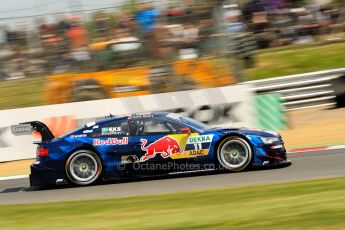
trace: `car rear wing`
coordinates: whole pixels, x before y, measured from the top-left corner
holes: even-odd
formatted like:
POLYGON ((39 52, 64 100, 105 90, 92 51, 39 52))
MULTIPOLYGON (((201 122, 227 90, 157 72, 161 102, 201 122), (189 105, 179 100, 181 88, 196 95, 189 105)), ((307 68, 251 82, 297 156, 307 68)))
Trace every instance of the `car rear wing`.
POLYGON ((41 134, 42 140, 43 141, 49 141, 55 138, 54 136, 48 127, 43 123, 39 121, 32 121, 28 122, 21 123, 18 125, 12 125, 11 128, 11 133, 16 136, 29 135, 30 135, 34 132, 37 132, 41 134))

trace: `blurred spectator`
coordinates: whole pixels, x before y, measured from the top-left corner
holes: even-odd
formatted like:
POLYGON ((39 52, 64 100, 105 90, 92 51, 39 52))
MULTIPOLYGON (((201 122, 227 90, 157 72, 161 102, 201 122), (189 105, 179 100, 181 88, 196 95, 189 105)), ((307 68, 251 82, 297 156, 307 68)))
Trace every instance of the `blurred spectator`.
POLYGON ((158 56, 159 56, 157 52, 154 48, 155 37, 153 31, 156 24, 156 20, 158 15, 159 15, 159 11, 158 11, 154 9, 150 6, 146 4, 142 4, 139 9, 135 16, 135 19, 138 24, 139 28, 139 33, 146 46, 146 51, 149 56, 154 58, 158 58, 158 56))
POLYGON ((199 32, 198 28, 191 23, 189 23, 185 25, 184 30, 184 41, 189 44, 193 44, 197 42, 199 37, 199 32))
POLYGON ((109 22, 109 18, 107 14, 108 13, 102 12, 98 12, 95 17, 95 24, 96 32, 102 37, 107 37, 109 29, 108 22, 109 22))
POLYGON ((6 26, 2 25, 0 25, 0 47, 1 47, 6 44, 6 39, 7 41, 6 35, 7 37, 6 30, 6 26))
POLYGON ((237 4, 232 4, 234 5, 228 5, 224 7, 226 9, 224 13, 224 20, 226 21, 227 31, 230 32, 243 32, 246 28, 245 22, 241 21, 241 16, 242 14, 240 10, 239 9, 237 4))
POLYGON ((57 33, 58 36, 61 37, 66 37, 66 32, 71 28, 71 24, 70 23, 69 18, 71 19, 71 17, 68 18, 68 16, 64 15, 60 15, 58 18, 58 22, 56 27, 57 33))
POLYGON ((130 31, 134 31, 136 28, 136 24, 133 17, 132 16, 129 12, 124 10, 124 11, 119 12, 117 15, 117 21, 116 19, 117 24, 116 26, 117 28, 126 29, 130 31))
MULTIPOLYGON (((80 15, 70 16, 71 23, 70 27, 67 31, 68 36, 70 41, 70 50, 71 56, 75 62, 76 66, 77 67, 82 68, 90 58, 86 47, 88 43, 87 37, 86 36, 86 32, 83 25, 80 20, 80 15)), ((68 57, 68 53, 63 53, 64 57, 68 57)))
POLYGON ((273 41, 272 45, 285 45, 290 44, 295 40, 297 35, 296 34, 295 29, 293 26, 293 19, 289 14, 289 13, 284 10, 278 10, 280 11, 276 11, 276 13, 272 15, 273 20, 271 24, 276 33, 277 38, 273 41))
POLYGON ((7 47, 7 31, 6 26, 1 25, 0 28, 0 81, 5 79, 8 78, 8 75, 6 71, 5 70, 5 66, 4 68, 5 63, 11 55, 11 53, 9 49, 7 47))
MULTIPOLYGON (((241 20, 242 13, 239 9, 237 4, 228 5, 224 6, 225 13, 224 14, 224 20, 226 28, 227 34, 227 41, 229 53, 237 57, 238 60, 244 60, 244 67, 249 68, 254 67, 255 63, 254 62, 254 57, 256 49, 256 43, 255 38, 252 33, 247 31, 247 26, 241 20)), ((253 20, 252 18, 253 23, 267 23, 266 14, 259 13, 259 18, 254 18, 258 12, 253 14, 253 20)))
POLYGON ((73 49, 82 47, 87 45, 88 43, 86 35, 86 32, 83 25, 80 20, 80 16, 72 16, 70 17, 71 21, 71 24, 68 30, 66 31, 70 40, 71 48, 73 49))
POLYGON ((17 45, 17 43, 19 39, 19 34, 15 31, 13 31, 6 29, 6 38, 7 44, 11 46, 12 47, 16 47, 17 45))
POLYGON ((95 12, 92 21, 83 22, 79 16, 58 15, 53 23, 48 23, 45 17, 37 19, 34 28, 29 28, 28 23, 20 23, 15 27, 0 26, 0 79, 15 79, 24 77, 62 72, 70 70, 83 70, 93 65, 88 65, 96 55, 99 60, 103 60, 100 69, 114 68, 120 66, 129 66, 134 59, 129 56, 136 56, 134 47, 139 44, 145 47, 145 57, 149 63, 168 62, 183 57, 188 59, 203 55, 211 55, 226 49, 218 37, 231 34, 231 43, 236 49, 231 48, 238 58, 245 61, 247 67, 253 66, 254 47, 265 48, 290 44, 308 42, 321 39, 327 34, 334 34, 343 33, 345 28, 345 8, 340 0, 336 5, 323 6, 313 3, 288 0, 253 0, 241 2, 240 7, 236 4, 229 5, 224 13, 224 30, 222 31, 214 23, 218 21, 210 7, 214 1, 177 0, 156 2, 156 8, 146 3, 125 9, 116 9, 115 13, 108 11, 95 12), (96 52, 87 48, 91 37, 99 48, 96 52), (121 49, 115 52, 110 48, 121 49), (116 45, 110 46, 115 42, 121 43, 116 45), (114 63, 115 58, 119 65, 114 63))
POLYGON ((146 4, 142 4, 140 7, 139 11, 136 13, 135 18, 139 26, 140 32, 140 33, 145 34, 145 35, 150 33, 153 31, 156 21, 158 14, 159 16, 159 11, 154 9, 150 6, 146 4))
POLYGON ((213 25, 211 20, 201 20, 199 24, 199 51, 201 55, 209 55, 213 53, 218 49, 217 45, 217 41, 216 39, 212 39, 212 35, 215 33, 213 25))

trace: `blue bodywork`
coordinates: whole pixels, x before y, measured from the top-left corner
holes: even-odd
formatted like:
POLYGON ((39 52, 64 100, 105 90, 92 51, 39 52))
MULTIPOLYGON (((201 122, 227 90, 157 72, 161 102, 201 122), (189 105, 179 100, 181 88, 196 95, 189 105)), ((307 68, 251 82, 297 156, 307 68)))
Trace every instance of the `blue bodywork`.
MULTIPOLYGON (((253 153, 252 166, 274 165, 287 162, 286 153, 283 140, 278 133, 240 128, 211 128, 198 122, 192 120, 175 114, 161 113, 149 113, 145 114, 136 114, 119 117, 109 117, 99 121, 88 124, 62 136, 36 143, 41 148, 45 148, 49 150, 48 156, 37 157, 36 161, 31 165, 31 169, 30 182, 32 186, 39 185, 50 185, 64 183, 68 183, 68 179, 66 175, 65 166, 67 160, 70 155, 78 150, 90 150, 96 153, 101 160, 103 166, 102 177, 103 180, 109 180, 157 175, 163 175, 173 173, 189 173, 195 171, 208 170, 210 165, 214 165, 213 170, 218 170, 216 152, 220 141, 229 136, 237 136, 241 137, 249 142, 253 153), (131 127, 131 121, 151 120, 153 119, 159 119, 172 122, 177 125, 190 129, 192 134, 181 133, 174 135, 159 134, 142 136, 136 128, 131 127), (175 158, 173 156, 165 158, 159 153, 149 159, 145 159, 144 154, 148 152, 151 144, 159 139, 163 141, 166 136, 171 136, 179 141, 179 146, 175 148, 183 148, 187 157, 178 157, 179 153, 174 154, 175 158), (124 124, 128 123, 128 133, 118 133, 116 137, 108 136, 104 137, 95 135, 100 129, 103 134, 110 130, 101 128, 110 123, 120 123, 124 124), (198 166, 191 169, 174 168, 149 170, 148 167, 139 169, 139 165, 146 164, 151 163, 155 165, 170 164, 170 166, 181 164, 197 164, 198 166), (189 135, 193 136, 198 145, 192 144, 190 140, 182 142, 189 135), (274 141, 271 143, 264 143, 263 138, 270 138, 274 141), (192 150, 195 146, 207 150, 192 150), (199 139, 205 137, 205 140, 199 139), (144 137, 145 143, 142 142, 144 137), (208 168, 204 167, 206 164, 208 168)), ((175 152, 171 150, 172 154, 175 152)))

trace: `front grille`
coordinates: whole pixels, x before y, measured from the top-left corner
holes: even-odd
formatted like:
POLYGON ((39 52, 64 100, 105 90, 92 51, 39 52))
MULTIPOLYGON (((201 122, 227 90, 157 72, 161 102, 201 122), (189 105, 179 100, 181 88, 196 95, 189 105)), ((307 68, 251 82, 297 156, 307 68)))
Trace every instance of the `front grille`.
POLYGON ((273 144, 276 145, 282 145, 282 148, 277 149, 273 149, 269 148, 272 146, 268 146, 265 148, 265 152, 266 152, 268 157, 277 158, 285 160, 287 159, 286 152, 286 148, 285 150, 284 143, 282 142, 278 143, 277 141, 276 143, 273 144))

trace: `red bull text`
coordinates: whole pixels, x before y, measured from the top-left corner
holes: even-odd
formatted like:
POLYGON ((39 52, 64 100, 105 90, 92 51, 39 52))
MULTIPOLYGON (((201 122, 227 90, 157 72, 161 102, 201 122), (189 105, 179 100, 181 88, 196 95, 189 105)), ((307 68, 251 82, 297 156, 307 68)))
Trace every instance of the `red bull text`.
POLYGON ((93 140, 93 144, 94 146, 105 145, 127 145, 128 143, 128 137, 123 137, 122 139, 114 138, 108 138, 104 140, 100 139, 95 139, 93 140))

